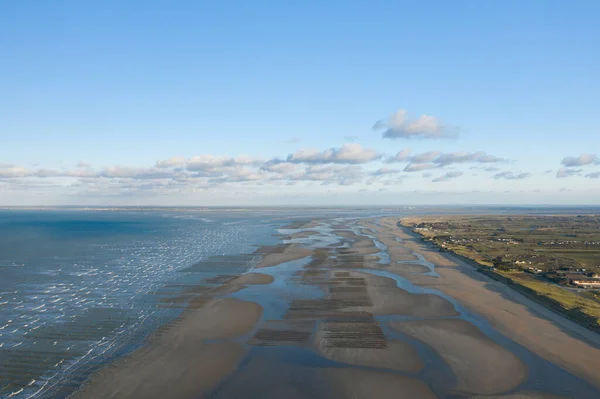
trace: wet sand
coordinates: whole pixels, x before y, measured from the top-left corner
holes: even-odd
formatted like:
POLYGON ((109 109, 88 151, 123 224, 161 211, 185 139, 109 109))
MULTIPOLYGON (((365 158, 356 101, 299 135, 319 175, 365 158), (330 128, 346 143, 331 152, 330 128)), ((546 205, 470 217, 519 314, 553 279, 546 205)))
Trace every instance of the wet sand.
POLYGON ((452 369, 457 379, 456 390, 460 393, 489 395, 496 394, 512 390, 525 381, 528 373, 526 366, 513 354, 508 350, 495 343, 472 324, 462 320, 454 319, 438 319, 434 320, 395 322, 389 323, 393 328, 424 342, 434 349, 446 362, 452 369))
POLYGON ((436 399, 435 394, 429 389, 427 385, 416 379, 396 374, 372 371, 352 369, 334 369, 325 371, 332 382, 342 387, 343 397, 350 398, 371 398, 426 399, 436 399))
POLYGON ((272 249, 264 250, 259 253, 263 254, 263 258, 256 267, 257 269, 274 266, 283 263, 304 258, 311 255, 313 251, 309 249, 293 244, 287 245, 283 244, 272 249))
POLYGON ((554 399, 564 397, 591 399, 600 398, 600 392, 587 382, 596 384, 600 378, 600 357, 592 342, 597 336, 584 337, 566 321, 556 321, 528 303, 492 285, 484 277, 431 250, 417 238, 396 227, 396 217, 373 220, 298 223, 287 227, 286 235, 291 236, 309 227, 317 233, 299 235, 304 242, 259 248, 254 255, 262 257, 254 272, 236 276, 217 276, 212 279, 217 287, 189 289, 183 298, 173 301, 187 306, 180 317, 160 330, 139 350, 98 372, 74 398, 387 398, 459 398, 554 399))
POLYGON ((523 392, 521 393, 511 394, 505 395, 483 396, 473 396, 469 398, 474 399, 484 399, 488 398, 493 399, 569 399, 564 396, 560 396, 539 392, 523 392))
POLYGON ((395 281, 386 277, 374 276, 367 273, 355 272, 349 272, 350 277, 363 278, 366 283, 367 292, 372 302, 371 306, 362 307, 358 306, 356 310, 370 311, 374 314, 379 315, 396 315, 422 317, 433 317, 456 316, 459 314, 451 303, 445 299, 436 295, 428 294, 413 294, 398 287, 395 281))
POLYGON ((209 343, 208 340, 229 340, 248 332, 259 319, 262 309, 258 304, 231 299, 214 299, 201 308, 187 311, 177 321, 158 331, 144 347, 110 366, 100 371, 79 391, 70 397, 75 398, 190 398, 207 393, 215 387, 218 382, 234 371, 247 350, 241 345, 231 341, 209 343))
POLYGON ((337 347, 331 344, 331 336, 347 335, 345 338, 351 338, 356 334, 357 326, 349 323, 332 322, 334 323, 323 323, 316 335, 315 344, 320 354, 327 359, 346 364, 367 367, 380 368, 399 371, 409 373, 418 373, 424 366, 424 362, 420 358, 417 351, 408 343, 401 341, 388 341, 385 348, 369 348, 337 347))
POLYGON ((274 279, 272 276, 260 273, 248 273, 243 275, 242 275, 231 280, 231 284, 236 285, 244 286, 245 285, 257 285, 268 284, 272 283, 274 279))

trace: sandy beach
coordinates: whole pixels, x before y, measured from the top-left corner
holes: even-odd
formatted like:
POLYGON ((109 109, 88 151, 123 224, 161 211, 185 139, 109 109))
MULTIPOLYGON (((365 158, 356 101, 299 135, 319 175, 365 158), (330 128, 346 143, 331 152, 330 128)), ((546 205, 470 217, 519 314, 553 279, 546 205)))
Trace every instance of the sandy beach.
POLYGON ((142 348, 96 373, 72 398, 230 398, 249 397, 272 398, 496 398, 517 399, 598 398, 600 386, 598 336, 519 296, 444 254, 440 254, 396 225, 396 218, 365 220, 301 223, 285 228, 292 241, 258 249, 253 255, 261 257, 253 272, 235 276, 217 276, 210 279, 216 286, 191 288, 167 302, 185 306, 181 316, 155 333, 142 348))

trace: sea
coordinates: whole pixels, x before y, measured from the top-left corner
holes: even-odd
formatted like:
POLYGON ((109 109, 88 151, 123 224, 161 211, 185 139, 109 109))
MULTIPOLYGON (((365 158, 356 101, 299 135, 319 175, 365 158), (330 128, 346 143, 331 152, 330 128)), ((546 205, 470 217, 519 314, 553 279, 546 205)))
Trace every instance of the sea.
POLYGON ((81 385, 92 372, 139 347, 153 331, 179 315, 181 307, 161 306, 164 295, 190 285, 210 281, 211 277, 248 272, 261 259, 250 255, 260 246, 281 243, 277 230, 295 220, 311 220, 317 217, 361 217, 394 213, 383 209, 276 209, 246 210, 242 209, 192 210, 105 210, 53 209, 49 210, 0 210, 0 398, 55 398, 64 397, 81 385), (204 262, 215 266, 199 270, 190 267, 215 257, 235 256, 248 253, 244 262, 204 262))

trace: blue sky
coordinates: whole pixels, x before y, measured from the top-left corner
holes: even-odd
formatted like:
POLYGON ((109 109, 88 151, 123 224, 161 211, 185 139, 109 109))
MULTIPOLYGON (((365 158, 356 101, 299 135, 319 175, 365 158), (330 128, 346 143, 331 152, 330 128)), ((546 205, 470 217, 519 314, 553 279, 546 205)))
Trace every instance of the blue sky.
POLYGON ((600 4, 596 1, 318 1, 292 2, 264 1, 147 1, 58 2, 13 1, 0 3, 0 205, 91 204, 129 204, 200 205, 492 203, 599 204, 600 196, 600 53, 596 49, 600 39, 600 4))

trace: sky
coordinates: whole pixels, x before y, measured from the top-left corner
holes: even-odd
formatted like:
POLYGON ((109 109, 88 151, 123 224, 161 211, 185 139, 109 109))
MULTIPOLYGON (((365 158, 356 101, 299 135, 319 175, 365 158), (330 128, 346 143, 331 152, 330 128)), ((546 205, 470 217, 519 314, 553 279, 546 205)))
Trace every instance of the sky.
POLYGON ((0 205, 357 205, 512 204, 600 205, 600 2, 540 0, 516 1, 266 1, 76 1, 44 2, 25 0, 0 2, 0 205))

